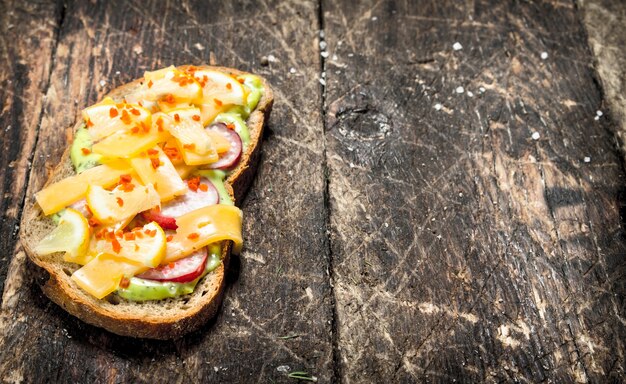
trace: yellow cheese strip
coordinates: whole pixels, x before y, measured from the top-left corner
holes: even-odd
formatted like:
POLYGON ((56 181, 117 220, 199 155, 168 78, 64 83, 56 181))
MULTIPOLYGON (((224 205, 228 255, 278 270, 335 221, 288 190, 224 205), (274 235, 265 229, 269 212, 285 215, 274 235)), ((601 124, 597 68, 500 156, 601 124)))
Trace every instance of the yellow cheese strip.
POLYGON ((186 148, 183 144, 176 140, 176 145, 182 157, 185 164, 194 166, 213 163, 217 161, 219 158, 217 151, 212 151, 204 155, 201 155, 190 149, 186 148))
POLYGON ((174 166, 178 174, 182 179, 186 179, 196 167, 194 166, 187 165, 183 163, 181 163, 174 166))
POLYGON ((202 99, 202 88, 199 82, 185 73, 180 71, 173 67, 151 72, 145 72, 143 85, 136 91, 131 94, 126 96, 126 100, 133 102, 145 101, 156 101, 163 100, 172 104, 187 103, 198 104, 202 99), (181 86, 182 82, 187 84, 181 86))
POLYGON ((160 196, 162 202, 169 200, 177 196, 184 194, 188 189, 186 184, 179 175, 175 167, 158 145, 151 149, 157 153, 151 156, 149 153, 132 158, 130 162, 144 184, 153 184, 160 196), (155 168, 152 161, 158 161, 160 165, 155 168))
POLYGON ((206 155, 209 153, 217 153, 213 147, 211 140, 205 131, 204 127, 200 121, 200 111, 196 108, 184 108, 170 111, 164 115, 171 118, 164 119, 165 127, 176 140, 183 146, 187 146, 192 147, 194 152, 200 155, 206 155))
POLYGON ((35 194, 35 198, 42 209, 45 215, 53 214, 84 197, 87 191, 88 185, 98 185, 106 188, 118 182, 121 175, 131 173, 132 169, 126 161, 117 160, 87 170, 77 175, 66 178, 50 185, 35 194))
POLYGON ((141 125, 143 123, 150 127, 151 121, 151 115, 150 111, 138 105, 122 103, 115 104, 109 97, 102 102, 84 109, 82 113, 84 119, 89 122, 87 125, 87 130, 93 140, 98 141, 118 131, 130 129, 137 124, 141 125))
POLYGON ((129 260, 119 256, 104 253, 99 255, 74 273, 71 278, 78 286, 96 298, 101 299, 117 289, 122 278, 125 277, 131 277, 147 270, 149 267, 129 260))
POLYGON ((145 151, 150 148, 154 147, 157 143, 166 141, 170 136, 165 130, 160 133, 156 124, 151 124, 147 133, 142 130, 134 134, 131 130, 119 131, 109 136, 92 146, 92 151, 101 155, 111 157, 127 158, 135 156, 141 152, 145 151))
POLYGON ((215 131, 205 130, 206 133, 210 138, 218 154, 226 153, 230 148, 230 142, 221 134, 215 131))
POLYGON ((178 227, 174 236, 166 245, 166 254, 163 263, 167 263, 175 261, 190 254, 199 249, 209 244, 225 240, 232 240, 234 243, 233 253, 240 253, 243 244, 242 235, 242 211, 235 206, 223 205, 218 204, 205 207, 191 212, 177 218, 176 221, 178 227))

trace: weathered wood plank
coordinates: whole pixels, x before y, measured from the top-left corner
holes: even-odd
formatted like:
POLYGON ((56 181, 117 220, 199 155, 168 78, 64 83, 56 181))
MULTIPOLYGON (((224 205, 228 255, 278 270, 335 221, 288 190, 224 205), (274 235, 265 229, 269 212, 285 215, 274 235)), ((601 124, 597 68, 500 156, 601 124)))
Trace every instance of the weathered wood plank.
POLYGON ((322 4, 329 55, 325 63, 327 115, 325 119, 329 173, 332 263, 342 378, 347 382, 480 381, 596 381, 605 377, 624 381, 624 322, 624 234, 618 213, 623 203, 624 171, 612 135, 612 122, 593 118, 602 101, 578 14, 572 2, 501 2, 484 0, 464 2, 425 1, 420 4, 372 1, 358 5, 328 1, 322 4))
POLYGON ((2 148, 0 155, 1 202, 0 207, 3 217, 0 223, 0 231, 3 235, 0 239, 0 292, 4 291, 4 283, 15 248, 28 171, 40 121, 43 97, 48 81, 52 56, 56 40, 57 25, 60 20, 62 5, 52 2, 2 2, 0 6, 0 91, 2 106, 0 113, 0 141, 2 148))
POLYGON ((583 11, 584 21, 588 35, 588 39, 596 60, 596 68, 604 90, 608 110, 619 125, 618 135, 621 141, 623 153, 626 149, 626 96, 623 91, 626 87, 626 55, 623 50, 626 45, 626 32, 624 27, 626 23, 626 7, 623 1, 617 0, 579 0, 578 3, 583 11))
POLYGON ((225 302, 216 320, 200 331, 174 342, 154 342, 122 338, 84 324, 68 315, 41 295, 38 285, 45 277, 22 258, 13 278, 19 285, 11 305, 2 312, 2 335, 0 339, 0 370, 34 382, 42 378, 62 382, 246 382, 291 381, 278 367, 286 364, 293 370, 307 370, 327 383, 332 377, 330 288, 327 275, 322 143, 323 139, 319 102, 321 89, 316 79, 320 66, 317 48, 317 9, 315 3, 253 2, 202 2, 122 1, 116 2, 69 2, 53 69, 27 200, 42 186, 48 169, 55 164, 64 146, 65 127, 72 126, 79 109, 97 100, 110 89, 141 75, 144 70, 173 64, 213 62, 259 73, 267 77, 276 90, 276 99, 257 179, 244 203, 246 248, 241 258, 233 261, 225 302), (275 57, 266 67, 260 66, 260 58, 267 55, 275 57), (301 336, 285 340, 278 337, 296 334, 301 336))

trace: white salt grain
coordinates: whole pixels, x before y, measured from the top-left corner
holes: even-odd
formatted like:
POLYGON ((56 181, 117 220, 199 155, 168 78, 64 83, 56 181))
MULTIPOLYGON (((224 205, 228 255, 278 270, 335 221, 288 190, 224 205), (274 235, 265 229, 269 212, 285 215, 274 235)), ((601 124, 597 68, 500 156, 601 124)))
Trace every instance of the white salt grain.
POLYGON ((539 140, 540 136, 540 133, 538 132, 534 132, 531 137, 534 140, 539 140))
POLYGON ((453 45, 453 49, 456 51, 458 51, 462 49, 463 49, 463 47, 459 42, 455 42, 453 45))

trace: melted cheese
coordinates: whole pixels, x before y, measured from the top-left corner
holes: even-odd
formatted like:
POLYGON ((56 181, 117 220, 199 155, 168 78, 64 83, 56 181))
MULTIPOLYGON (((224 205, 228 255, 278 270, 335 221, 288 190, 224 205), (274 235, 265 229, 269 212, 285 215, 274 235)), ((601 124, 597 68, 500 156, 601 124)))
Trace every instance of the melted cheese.
POLYGON ((162 202, 172 199, 187 192, 187 185, 178 174, 177 170, 159 146, 155 146, 152 150, 156 151, 155 155, 143 154, 140 156, 132 158, 130 162, 144 184, 153 184, 160 197, 162 202), (152 161, 158 161, 160 165, 155 168, 152 161))
POLYGON ((130 277, 143 272, 149 268, 139 263, 135 263, 122 257, 106 253, 102 253, 72 274, 71 279, 81 288, 98 299, 101 299, 117 289, 123 277, 130 277))
POLYGON ((57 212, 84 197, 87 191, 89 185, 94 185, 101 186, 106 188, 118 182, 121 175, 131 173, 132 169, 125 161, 116 161, 91 168, 80 174, 66 178, 50 185, 35 194, 35 198, 46 216, 57 212))
POLYGON ((239 253, 243 245, 242 234, 242 211, 238 208, 234 206, 222 205, 212 205, 191 212, 176 219, 178 227, 174 236, 166 245, 166 254, 163 263, 168 263, 180 259, 209 244, 225 240, 232 240, 234 243, 233 253, 239 253))

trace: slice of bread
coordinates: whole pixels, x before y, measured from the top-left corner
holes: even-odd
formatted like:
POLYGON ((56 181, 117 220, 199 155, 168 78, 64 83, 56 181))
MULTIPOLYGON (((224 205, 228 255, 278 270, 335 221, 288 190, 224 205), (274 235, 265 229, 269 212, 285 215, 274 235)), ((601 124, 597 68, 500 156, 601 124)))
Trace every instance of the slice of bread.
MULTIPOLYGON (((78 269, 79 265, 65 262, 61 253, 40 257, 33 252, 35 245, 54 228, 54 223, 43 214, 39 206, 35 203, 25 207, 21 223, 20 240, 30 259, 49 273, 49 279, 42 289, 47 296, 71 314, 86 322, 120 335, 156 339, 174 339, 199 328, 209 319, 214 316, 221 302, 225 281, 225 271, 228 266, 231 242, 225 242, 222 253, 222 262, 220 266, 200 280, 193 293, 178 298, 143 302, 131 302, 112 295, 105 299, 99 300, 80 289, 70 278, 71 274, 78 269)), ((242 156, 240 162, 224 183, 236 203, 240 202, 246 190, 252 182, 260 156, 263 128, 269 116, 273 102, 273 94, 266 80, 261 77, 264 87, 264 93, 256 108, 250 115, 247 122, 250 133, 250 144, 242 156)), ((61 159, 60 163, 52 174, 46 185, 75 174, 69 155, 69 144, 61 159)), ((142 78, 112 90, 108 95, 118 101, 141 85, 142 78)), ((219 67, 201 66, 240 76, 245 73, 234 69, 219 67)), ((78 129, 82 124, 82 119, 73 129, 78 129)))

